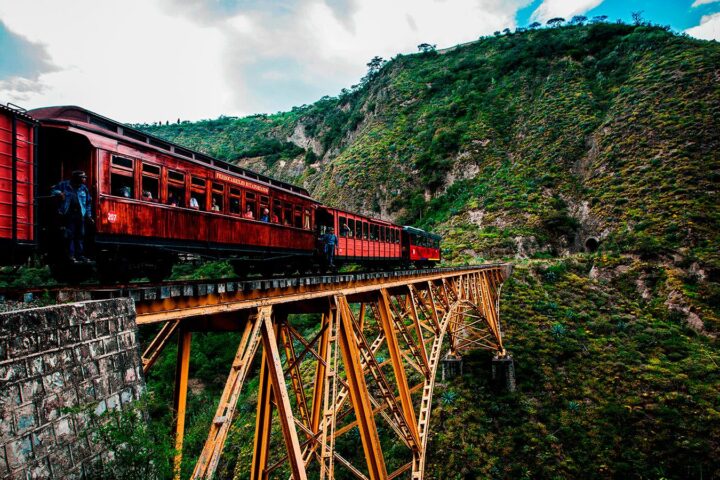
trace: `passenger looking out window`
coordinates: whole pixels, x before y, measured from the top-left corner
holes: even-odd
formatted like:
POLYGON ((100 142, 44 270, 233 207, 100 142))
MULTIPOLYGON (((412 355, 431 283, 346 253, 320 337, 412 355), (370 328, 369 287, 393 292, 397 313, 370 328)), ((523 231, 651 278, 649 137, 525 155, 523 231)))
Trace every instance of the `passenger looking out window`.
POLYGON ((199 204, 197 199, 194 196, 190 198, 190 208, 195 210, 199 210, 199 204))
POLYGON ((279 202, 274 202, 273 207, 273 213, 271 219, 272 223, 280 223, 280 218, 282 215, 282 208, 279 202))
POLYGON ((240 204, 240 200, 237 198, 231 198, 230 203, 230 213, 236 214, 240 214, 241 212, 240 204))
POLYGON ((253 210, 254 205, 248 204, 247 205, 246 210, 244 214, 243 213, 243 218, 250 219, 254 219, 254 215, 253 210))
POLYGON ((270 221, 270 213, 268 208, 264 208, 262 212, 262 214, 259 221, 269 223, 270 221))
POLYGON ((305 208, 304 213, 304 217, 303 228, 307 230, 311 230, 311 214, 309 210, 305 208))
POLYGON ((170 185, 168 187, 168 199, 167 204, 173 206, 184 206, 184 202, 185 192, 184 188, 177 187, 170 185))
POLYGON ((221 210, 219 204, 218 206, 217 200, 214 196, 212 199, 212 203, 211 210, 215 212, 219 212, 221 210))

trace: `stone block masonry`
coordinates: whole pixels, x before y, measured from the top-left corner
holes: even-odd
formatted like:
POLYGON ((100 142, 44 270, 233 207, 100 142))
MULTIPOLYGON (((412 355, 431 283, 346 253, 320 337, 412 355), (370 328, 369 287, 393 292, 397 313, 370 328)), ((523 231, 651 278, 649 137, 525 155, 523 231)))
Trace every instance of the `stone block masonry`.
POLYGON ((0 479, 33 478, 85 478, 96 472, 104 454, 85 434, 87 419, 86 415, 66 413, 66 408, 90 405, 98 415, 108 409, 121 408, 139 398, 145 389, 138 342, 134 302, 128 298, 67 304, 0 313, 0 479))

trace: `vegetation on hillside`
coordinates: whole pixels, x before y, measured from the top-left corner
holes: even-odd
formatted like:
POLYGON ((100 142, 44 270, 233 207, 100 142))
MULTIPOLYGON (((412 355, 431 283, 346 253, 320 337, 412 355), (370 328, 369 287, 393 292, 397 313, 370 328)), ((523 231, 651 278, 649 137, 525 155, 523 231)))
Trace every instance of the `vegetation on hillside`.
MULTIPOLYGON (((519 391, 513 394, 494 393, 487 384, 487 358, 479 353, 467 358, 466 375, 438 388, 427 478, 720 478, 720 356, 716 340, 720 329, 720 278, 718 181, 720 174, 720 44, 697 40, 637 20, 637 25, 575 22, 571 26, 500 33, 461 47, 439 51, 428 45, 417 55, 371 60, 368 74, 356 87, 284 113, 145 128, 152 133, 307 187, 315 197, 331 204, 442 232, 445 257, 450 264, 514 258, 518 266, 502 292, 501 307, 506 341, 515 358, 519 391)), ((190 459, 199 451, 237 341, 219 334, 201 334, 193 346, 193 382, 187 449, 190 459)), ((257 383, 247 383, 222 466, 222 477, 245 478, 241 460, 247 460, 257 383)), ((148 385, 161 404, 169 401, 175 357, 171 348, 156 367, 148 385)))

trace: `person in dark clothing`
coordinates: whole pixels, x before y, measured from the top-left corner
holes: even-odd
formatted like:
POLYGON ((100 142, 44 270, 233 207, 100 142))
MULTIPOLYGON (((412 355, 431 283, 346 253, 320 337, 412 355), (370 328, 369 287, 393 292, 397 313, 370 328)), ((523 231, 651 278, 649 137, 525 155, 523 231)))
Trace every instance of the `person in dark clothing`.
POLYGON ((324 253, 329 267, 334 267, 334 259, 335 251, 338 241, 337 237, 334 233, 334 227, 329 227, 326 232, 321 238, 323 243, 324 253))
POLYGON ((84 256, 85 221, 93 225, 91 195, 86 185, 87 177, 84 171, 77 170, 72 172, 71 180, 65 180, 52 187, 51 194, 59 199, 58 213, 61 219, 61 224, 64 231, 64 239, 66 243, 66 251, 69 255, 69 259, 74 262, 83 262, 88 260, 84 256))

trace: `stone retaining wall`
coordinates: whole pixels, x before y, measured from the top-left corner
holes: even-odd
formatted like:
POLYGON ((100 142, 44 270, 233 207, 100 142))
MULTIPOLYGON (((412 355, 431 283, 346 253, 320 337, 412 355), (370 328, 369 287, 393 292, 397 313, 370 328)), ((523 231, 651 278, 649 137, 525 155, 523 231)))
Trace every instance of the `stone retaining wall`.
POLYGON ((145 388, 142 372, 133 300, 127 298, 58 305, 4 313, 0 313, 0 478, 85 478, 98 467, 104 452, 84 434, 87 426, 87 415, 66 413, 65 408, 90 405, 98 415, 108 409, 119 408, 139 398, 145 388))

